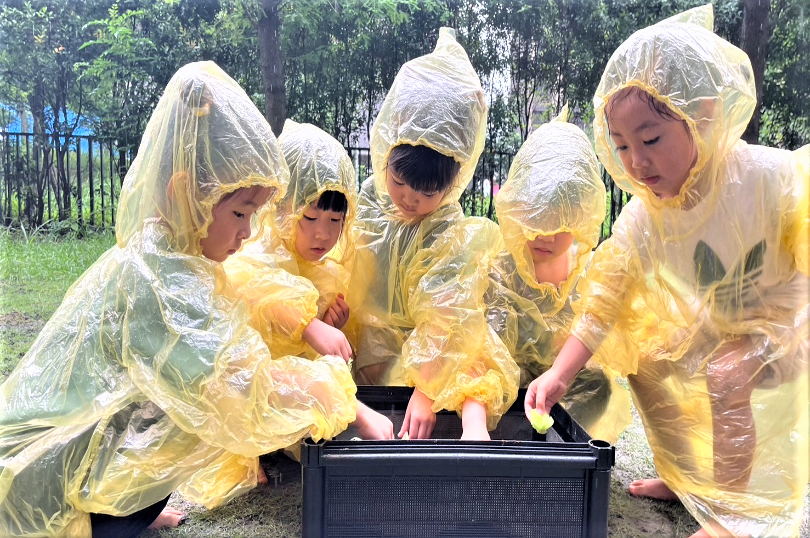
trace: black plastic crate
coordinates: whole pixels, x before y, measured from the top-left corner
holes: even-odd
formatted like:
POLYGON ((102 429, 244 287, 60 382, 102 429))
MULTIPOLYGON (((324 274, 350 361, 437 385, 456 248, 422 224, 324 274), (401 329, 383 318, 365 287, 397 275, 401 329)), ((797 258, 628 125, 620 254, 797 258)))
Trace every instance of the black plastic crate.
MULTIPOLYGON (((558 404, 550 411, 555 423, 544 441, 538 441, 523 413, 523 390, 488 442, 460 442, 461 424, 455 413, 439 413, 434 437, 445 435, 454 439, 375 441, 336 440, 316 443, 308 439, 302 443, 303 487, 302 533, 304 538, 386 538, 491 537, 606 538, 610 476, 616 451, 609 443, 592 439, 558 404)), ((412 389, 392 387, 358 387, 358 399, 393 419, 396 433, 402 421, 412 389)))

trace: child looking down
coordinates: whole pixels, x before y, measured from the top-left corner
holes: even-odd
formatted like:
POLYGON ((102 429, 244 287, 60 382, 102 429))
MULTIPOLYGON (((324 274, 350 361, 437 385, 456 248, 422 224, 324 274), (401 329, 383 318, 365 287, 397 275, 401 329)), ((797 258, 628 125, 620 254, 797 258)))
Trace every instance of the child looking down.
MULTIPOLYGON (((485 295, 488 322, 502 340, 520 368, 523 387, 550 367, 568 335, 573 317, 570 302, 578 297, 575 286, 590 260, 593 249, 598 243, 605 214, 606 193, 590 141, 581 129, 565 121, 566 106, 560 117, 541 126, 530 134, 513 160, 507 180, 495 198, 496 216, 505 246, 493 263, 490 272, 491 281, 485 295)), ((617 384, 612 373, 594 364, 589 364, 578 373, 561 403, 593 438, 615 443, 620 433, 630 422, 630 400, 626 390, 617 384)))
POLYGON ((354 229, 356 257, 347 297, 351 309, 350 330, 356 345, 355 376, 358 383, 415 386, 399 436, 428 439, 435 424, 435 413, 443 408, 461 413, 465 439, 488 439, 487 427, 491 429, 516 396, 518 372, 506 349, 486 324, 481 289, 486 286, 489 261, 497 252, 497 243, 490 242, 483 219, 465 219, 458 200, 473 175, 484 144, 487 110, 479 79, 451 29, 442 28, 435 51, 406 63, 400 70, 377 117, 371 133, 371 154, 375 174, 364 182, 360 195, 357 222, 354 229))
POLYGON ((184 66, 170 81, 147 126, 136 158, 125 177, 118 209, 117 244, 98 259, 72 287, 31 348, 0 389, 0 536, 137 536, 150 525, 176 525, 181 514, 164 508, 170 494, 177 489, 188 499, 212 508, 257 485, 259 455, 287 446, 307 435, 317 438, 333 436, 355 420, 355 386, 343 359, 331 356, 312 361, 294 357, 274 358, 252 326, 246 305, 231 289, 221 263, 249 237, 254 212, 284 193, 289 175, 268 124, 241 88, 211 61, 184 66))
POLYGON ((597 154, 619 186, 634 195, 615 224, 612 237, 599 246, 583 283, 572 333, 550 370, 530 385, 525 407, 545 410, 564 393, 568 382, 597 349, 604 364, 628 376, 633 397, 642 417, 660 479, 633 482, 630 493, 660 498, 679 498, 703 528, 693 536, 798 536, 807 481, 807 425, 808 201, 810 149, 806 146, 794 152, 745 144, 740 138, 756 105, 753 73, 746 54, 712 33, 712 6, 703 6, 633 34, 611 57, 596 93, 594 128, 597 154))

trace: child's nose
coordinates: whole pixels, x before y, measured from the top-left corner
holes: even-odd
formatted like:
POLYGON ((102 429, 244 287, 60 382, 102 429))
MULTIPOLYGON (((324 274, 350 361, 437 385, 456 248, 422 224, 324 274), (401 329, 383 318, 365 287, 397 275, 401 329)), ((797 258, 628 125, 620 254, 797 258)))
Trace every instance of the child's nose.
POLYGON ((647 152, 642 149, 635 149, 632 153, 632 163, 635 169, 640 169, 646 167, 649 163, 647 152))
POLYGON ((314 235, 316 239, 321 240, 325 240, 329 238, 329 233, 328 229, 324 226, 316 226, 314 235))
POLYGON ((237 232, 237 238, 241 240, 245 240, 249 238, 251 234, 251 224, 249 219, 244 219, 244 222, 240 226, 237 232))

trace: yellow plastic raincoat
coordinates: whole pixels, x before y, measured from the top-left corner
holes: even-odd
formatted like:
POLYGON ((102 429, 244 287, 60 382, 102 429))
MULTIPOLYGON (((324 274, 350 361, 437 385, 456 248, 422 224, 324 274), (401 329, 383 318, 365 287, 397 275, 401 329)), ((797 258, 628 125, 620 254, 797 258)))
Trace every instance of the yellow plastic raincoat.
POLYGON ((357 191, 355 171, 350 158, 339 142, 316 126, 287 120, 278 142, 290 170, 290 181, 285 195, 263 213, 263 231, 246 243, 242 249, 223 264, 234 288, 249 302, 254 327, 261 331, 275 357, 288 354, 315 358, 318 354, 300 337, 306 327, 316 316, 320 320, 339 293, 346 294, 354 249, 350 231, 357 211, 357 191), (297 225, 307 207, 327 191, 341 192, 347 197, 348 206, 342 233, 334 249, 318 262, 310 262, 300 257, 295 248, 297 225))
MULTIPOLYGON (((808 146, 794 152, 745 144, 740 138, 757 103, 750 61, 744 53, 712 33, 712 6, 704 6, 635 33, 611 57, 596 93, 594 129, 597 154, 619 186, 634 195, 615 224, 612 237, 598 248, 584 281, 580 280, 581 303, 573 305, 577 316, 572 333, 592 351, 600 349, 599 359, 630 379, 633 396, 643 418, 660 478, 674 491, 705 529, 717 522, 736 535, 769 536, 798 536, 807 477, 807 412, 808 212, 808 146), (604 107, 618 90, 637 85, 658 99, 684 120, 697 146, 697 160, 678 197, 660 200, 627 173, 609 134, 604 107), (715 481, 714 471, 727 454, 713 446, 715 421, 707 388, 707 370, 734 347, 737 364, 755 360, 761 364, 751 402, 756 435, 734 440, 737 446, 750 445, 753 456, 750 481, 743 491, 733 491, 715 481)), ((732 368, 717 374, 729 378, 735 373, 732 368)))
POLYGON ((256 485, 258 455, 288 445, 308 434, 325 438, 345 428, 356 416, 355 388, 345 363, 335 356, 312 361, 290 357, 273 361, 258 332, 250 327, 247 307, 231 290, 221 265, 202 257, 200 243, 212 221, 212 206, 225 194, 244 187, 265 186, 277 196, 284 193, 288 173, 269 126, 241 88, 214 64, 207 62, 184 66, 170 81, 147 126, 139 151, 126 177, 119 202, 117 244, 98 259, 72 287, 27 354, 0 389, 0 536, 91 536, 89 513, 126 515, 156 503, 177 489, 190 500, 213 507, 256 485))
MULTIPOLYGON (((550 367, 569 334, 573 313, 569 301, 577 296, 574 288, 590 259, 592 251, 598 243, 605 212, 606 193, 591 144, 583 131, 565 121, 567 106, 560 118, 543 125, 529 136, 513 160, 507 180, 495 198, 495 208, 505 248, 493 262, 490 272, 491 283, 485 294, 487 320, 509 350, 521 370, 521 386, 526 386, 550 367), (551 235, 569 231, 575 238, 567 254, 569 261, 569 276, 559 285, 537 281, 534 265, 527 244, 540 235, 551 235)), ((590 362, 575 378, 561 403, 592 437, 615 443, 620 433, 631 422, 629 393, 615 382, 615 375, 590 362)))
POLYGON ((360 195, 357 222, 354 229, 356 257, 347 297, 351 310, 350 321, 355 325, 356 377, 360 383, 414 385, 435 402, 432 409, 460 410, 467 396, 486 405, 491 427, 517 396, 518 371, 507 351, 486 324, 482 301, 489 261, 498 251, 498 228, 484 219, 466 219, 457 200, 471 179, 484 145, 487 109, 480 83, 462 47, 456 41, 452 29, 442 28, 435 51, 405 63, 393 83, 371 132, 371 153, 375 174, 364 182, 360 195), (458 161, 461 167, 455 183, 445 195, 438 209, 417 222, 406 219, 391 201, 386 188, 386 164, 392 147, 404 143, 427 146, 458 161), (364 367, 386 363, 387 373, 372 380, 362 374, 364 367))

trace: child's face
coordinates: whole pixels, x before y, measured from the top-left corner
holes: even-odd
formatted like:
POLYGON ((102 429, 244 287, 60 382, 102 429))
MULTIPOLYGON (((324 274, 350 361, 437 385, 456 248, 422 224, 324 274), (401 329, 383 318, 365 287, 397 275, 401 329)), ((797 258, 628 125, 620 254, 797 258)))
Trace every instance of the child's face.
POLYGON ((652 108, 645 94, 639 91, 632 91, 625 97, 617 100, 609 109, 608 121, 611 138, 616 145, 622 162, 629 175, 635 180, 645 185, 658 197, 663 199, 677 197, 697 159, 697 150, 685 122, 664 116, 652 108))
POLYGON ((336 244, 341 234, 345 217, 345 213, 319 209, 316 203, 312 203, 304 211, 297 224, 298 229, 295 238, 295 248, 299 256, 308 261, 315 262, 324 257, 336 244))
POLYGON ((262 206, 268 199, 271 193, 270 188, 258 187, 239 189, 231 196, 221 200, 213 206, 212 211, 213 220, 208 229, 208 236, 200 241, 202 252, 205 257, 218 262, 222 262, 240 248, 243 241, 249 238, 251 234, 251 218, 258 208, 262 206))
POLYGON ((439 191, 427 194, 414 190, 403 181, 400 178, 389 166, 386 170, 386 179, 388 192, 393 202, 406 217, 411 218, 423 218, 436 210, 441 203, 446 191, 439 191))
POLYGON ((532 259, 535 264, 541 264, 550 262, 566 254, 572 245, 574 240, 572 233, 568 232, 561 232, 550 235, 539 235, 533 240, 527 243, 532 259))

